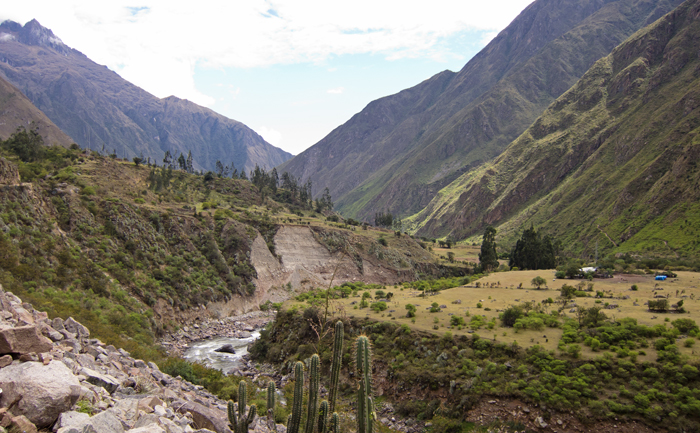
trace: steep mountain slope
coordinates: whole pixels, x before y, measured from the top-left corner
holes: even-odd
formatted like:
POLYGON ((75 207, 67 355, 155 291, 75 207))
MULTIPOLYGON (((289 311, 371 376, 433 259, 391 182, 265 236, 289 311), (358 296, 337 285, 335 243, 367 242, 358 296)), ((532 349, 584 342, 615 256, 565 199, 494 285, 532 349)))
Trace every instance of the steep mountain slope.
POLYGON ((173 97, 159 99, 126 81, 110 70, 93 62, 81 53, 64 45, 52 32, 34 20, 22 26, 9 20, 0 25, 0 74, 17 87, 58 126, 81 146, 97 150, 116 151, 118 156, 129 158, 142 154, 160 162, 167 150, 172 154, 192 152, 195 168, 213 169, 217 160, 225 164, 234 163, 237 168, 251 170, 256 164, 269 169, 289 159, 291 155, 271 145, 245 125, 190 102, 173 97))
POLYGON ((652 22, 679 4, 680 0, 657 1, 647 0, 538 0, 532 4, 457 74, 445 71, 412 88, 373 102, 318 143, 281 167, 304 179, 310 178, 318 189, 328 185, 339 210, 349 216, 370 219, 375 212, 388 210, 402 215, 417 212, 430 201, 436 192, 463 173, 496 156, 534 121, 551 102, 574 84, 591 65, 640 28, 652 22))
POLYGON ((451 234, 459 239, 478 233, 488 224, 501 224, 501 237, 507 240, 517 235, 517 229, 532 223, 555 235, 567 250, 592 255, 597 245, 603 250, 650 252, 675 256, 694 255, 699 251, 700 215, 697 202, 700 197, 700 173, 697 165, 700 158, 700 62, 696 53, 700 36, 700 0, 689 0, 671 13, 633 36, 592 67, 575 86, 563 95, 495 161, 465 175, 443 190, 424 211, 413 217, 418 233, 436 236, 451 234))
POLYGON ((36 129, 39 134, 44 138, 45 143, 60 145, 65 147, 73 143, 73 140, 64 133, 25 97, 19 89, 0 77, 0 140, 6 139, 20 127, 36 129))
MULTIPOLYGON (((53 314, 69 315, 114 334, 117 341, 123 333, 148 346, 153 333, 181 322, 209 316, 220 317, 251 310, 268 301, 277 302, 309 289, 347 282, 389 284, 416 279, 421 275, 439 276, 464 271, 463 267, 442 266, 426 248, 408 236, 384 238, 388 230, 358 230, 319 217, 315 212, 299 207, 286 208, 248 180, 189 174, 182 171, 149 167, 54 145, 31 162, 23 162, 6 143, 0 142, 0 285, 53 314)), ((280 196, 290 196, 289 191, 279 188, 280 196)))

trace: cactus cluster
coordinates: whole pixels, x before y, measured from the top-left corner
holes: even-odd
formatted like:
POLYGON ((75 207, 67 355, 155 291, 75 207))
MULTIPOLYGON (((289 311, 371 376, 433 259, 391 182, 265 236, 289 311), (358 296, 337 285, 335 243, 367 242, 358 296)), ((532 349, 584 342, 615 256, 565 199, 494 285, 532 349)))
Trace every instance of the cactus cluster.
MULTIPOLYGON (((336 401, 338 393, 339 381, 343 347, 344 332, 343 323, 339 320, 335 326, 335 336, 331 369, 331 377, 329 395, 329 401, 324 400, 319 405, 318 401, 320 381, 320 359, 316 353, 311 357, 309 371, 309 383, 307 413, 304 421, 305 429, 304 433, 340 433, 339 415, 335 411, 336 401)), ((295 367, 295 387, 291 413, 288 420, 288 433, 298 433, 302 422, 302 408, 304 373, 304 366, 303 362, 296 362, 295 367)))
POLYGON ((235 433, 248 433, 249 427, 256 415, 257 410, 256 405, 251 405, 247 417, 245 413, 247 397, 247 386, 245 381, 239 382, 238 412, 237 416, 233 401, 229 401, 228 406, 228 410, 229 428, 235 433))
MULTIPOLYGON (((309 367, 309 384, 306 417, 303 417, 302 404, 304 393, 304 362, 296 362, 294 369, 295 384, 291 412, 287 421, 287 433, 300 433, 301 426, 304 425, 304 433, 340 433, 340 418, 336 410, 336 402, 338 394, 344 335, 343 323, 339 320, 335 326, 335 336, 331 368, 329 396, 329 401, 325 400, 319 403, 320 371, 320 358, 316 353, 311 357, 309 367)), ((358 426, 357 433, 373 433, 375 416, 371 391, 372 384, 371 349, 369 339, 365 336, 359 336, 356 343, 356 363, 357 375, 359 382, 358 387, 357 414, 358 426)), ((268 425, 272 431, 276 431, 273 416, 275 397, 275 385, 271 381, 268 387, 268 425)), ((236 433, 247 433, 247 423, 244 430, 235 430, 235 418, 232 401, 229 405, 229 419, 233 419, 231 428, 236 433)))

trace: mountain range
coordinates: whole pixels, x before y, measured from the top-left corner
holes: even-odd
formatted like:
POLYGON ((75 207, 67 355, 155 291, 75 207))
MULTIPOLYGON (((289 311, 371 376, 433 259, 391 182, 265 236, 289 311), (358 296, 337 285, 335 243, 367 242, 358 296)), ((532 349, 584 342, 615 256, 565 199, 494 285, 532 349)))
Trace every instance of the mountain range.
POLYGON ((404 217, 421 211, 440 191, 456 179, 498 156, 558 97, 565 92, 599 59, 641 28, 653 22, 680 4, 680 0, 538 0, 531 4, 504 30, 457 73, 445 70, 414 87, 372 102, 364 109, 312 147, 281 166, 280 171, 287 171, 305 180, 309 178, 318 189, 328 186, 339 211, 347 216, 370 221, 376 212, 389 212, 404 217))
POLYGON ((585 256, 593 256, 597 248, 625 252, 648 253, 679 257, 692 257, 699 251, 700 217, 700 173, 697 166, 700 155, 700 65, 697 42, 700 38, 700 1, 692 0, 684 3, 671 13, 637 33, 595 64, 578 82, 545 110, 543 114, 496 159, 462 176, 440 192, 424 210, 410 219, 419 234, 463 238, 477 234, 488 224, 501 225, 502 238, 514 241, 522 227, 533 225, 541 227, 563 242, 566 248, 585 256))
POLYGON ((172 155, 192 153, 195 169, 213 170, 217 161, 250 171, 257 165, 269 169, 289 159, 292 155, 267 143, 262 137, 243 124, 188 101, 171 96, 161 99, 128 82, 106 67, 97 64, 78 51, 67 46, 49 30, 33 20, 23 26, 10 20, 0 24, 0 76, 15 86, 40 110, 67 135, 82 147, 116 154, 127 159, 143 155, 160 163, 168 150, 172 155))

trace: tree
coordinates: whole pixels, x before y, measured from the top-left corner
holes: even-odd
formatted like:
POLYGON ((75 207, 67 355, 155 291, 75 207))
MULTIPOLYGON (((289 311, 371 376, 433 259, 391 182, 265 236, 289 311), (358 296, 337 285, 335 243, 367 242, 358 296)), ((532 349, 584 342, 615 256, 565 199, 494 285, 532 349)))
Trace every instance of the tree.
POLYGON ((28 131, 23 127, 19 127, 3 144, 4 147, 14 153, 24 162, 31 162, 39 160, 43 156, 44 150, 44 142, 42 137, 35 129, 28 131))
POLYGON ((560 290, 561 296, 567 299, 571 299, 575 297, 576 289, 575 287, 570 285, 564 284, 561 288, 560 290))
POLYGON ((488 226, 485 230, 481 247, 481 251, 479 255, 480 266, 483 271, 489 271, 495 269, 499 266, 498 257, 496 250, 496 244, 495 240, 496 230, 493 226, 488 226))
POLYGON ((169 166, 172 162, 172 156, 169 150, 165 152, 163 160, 164 166, 164 167, 169 166))
POLYGON ((541 231, 539 234, 532 225, 530 228, 524 231, 522 236, 517 242, 510 256, 509 266, 516 266, 520 269, 551 269, 556 267, 556 252, 550 236, 541 237, 541 231))
POLYGON ((407 311, 407 317, 411 318, 415 317, 416 313, 416 307, 412 304, 406 304, 405 308, 407 311))
POLYGON ((531 280, 531 284, 538 290, 542 287, 540 286, 545 286, 546 288, 547 283, 546 279, 545 279, 539 275, 531 280))
POLYGON ((189 150, 188 153, 188 155, 186 159, 186 171, 191 174, 192 173, 194 172, 193 163, 193 158, 191 152, 191 150, 189 150))
POLYGON ((503 326, 508 327, 513 327, 517 320, 524 316, 523 309, 519 306, 513 306, 506 309, 501 315, 501 319, 503 326))

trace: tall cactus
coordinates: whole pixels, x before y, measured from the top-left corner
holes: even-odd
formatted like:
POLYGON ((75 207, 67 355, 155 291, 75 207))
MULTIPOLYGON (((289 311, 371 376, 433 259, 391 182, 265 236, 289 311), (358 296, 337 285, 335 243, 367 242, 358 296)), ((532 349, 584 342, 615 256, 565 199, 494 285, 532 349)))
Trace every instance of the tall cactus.
POLYGON ((344 332, 344 326, 342 321, 338 321, 335 326, 335 335, 333 351, 333 355, 331 369, 331 380, 329 394, 329 413, 333 413, 335 409, 339 386, 339 378, 341 366, 343 348, 344 332))
POLYGON ((274 381, 270 381, 268 385, 267 392, 267 421, 268 429, 273 432, 277 432, 277 427, 274 418, 274 413, 276 397, 276 389, 274 381))
POLYGON ((358 424, 357 433, 373 433, 373 421, 375 417, 373 407, 373 401, 371 397, 371 376, 372 372, 371 361, 371 349, 369 339, 365 336, 359 336, 356 342, 356 366, 359 382, 357 399, 357 420, 358 424))
POLYGON ((247 399, 247 386, 245 381, 241 381, 239 385, 238 412, 237 416, 233 401, 229 401, 228 406, 228 410, 229 428, 235 433, 248 433, 250 425, 254 419, 257 411, 256 405, 251 405, 247 418, 245 415, 245 411, 247 399))
POLYGON ((330 420, 329 433, 340 433, 340 418, 337 412, 334 412, 332 415, 330 420))
MULTIPOLYGON (((311 358, 309 377, 309 388, 307 410, 307 415, 305 423, 305 433, 314 433, 314 429, 318 414, 318 402, 320 379, 320 357, 315 353, 311 358)), ((302 362, 295 363, 295 387, 293 400, 291 417, 288 422, 288 433, 299 433, 302 417, 303 384, 304 380, 303 368, 304 366, 302 362)))
POLYGON ((328 424, 329 418, 328 420, 329 410, 329 404, 327 400, 323 400, 320 405, 319 409, 318 418, 317 429, 317 433, 327 433, 328 424))
POLYGON ((303 389, 304 375, 303 370, 305 365, 299 361, 295 365, 294 374, 295 384, 292 411, 288 420, 288 433, 299 433, 299 427, 301 422, 302 412, 303 389))
POLYGON ((315 421, 318 415, 318 401, 320 381, 320 360, 319 355, 315 354, 311 356, 309 379, 309 392, 307 408, 307 413, 305 433, 314 433, 315 421))

